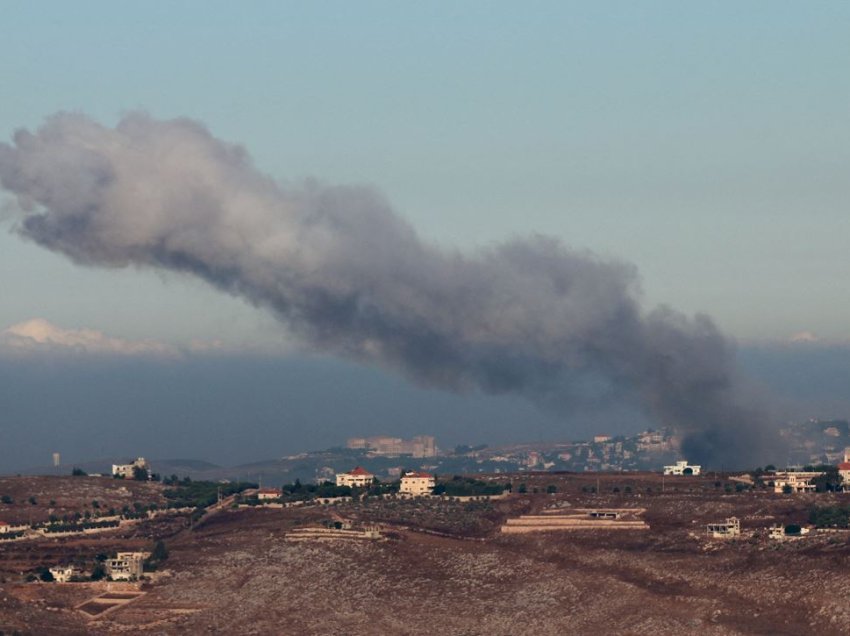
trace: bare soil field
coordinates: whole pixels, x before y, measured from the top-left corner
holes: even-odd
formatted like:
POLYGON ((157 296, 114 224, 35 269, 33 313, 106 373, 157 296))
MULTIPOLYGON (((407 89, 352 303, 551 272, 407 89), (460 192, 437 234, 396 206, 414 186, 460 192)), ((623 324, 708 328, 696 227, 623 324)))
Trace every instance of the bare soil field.
POLYGON ((163 526, 138 529, 139 535, 108 541, 138 543, 165 535, 170 556, 155 580, 134 585, 145 594, 125 605, 97 613, 76 609, 87 602, 91 611, 131 593, 130 584, 100 583, 64 584, 23 583, 0 561, 6 582, 0 583, 0 632, 28 634, 362 634, 366 635, 669 634, 847 634, 850 623, 850 593, 846 585, 850 552, 850 537, 845 533, 815 533, 800 540, 770 541, 766 530, 772 523, 805 523, 810 505, 850 504, 850 494, 778 495, 766 491, 726 492, 727 479, 712 476, 675 478, 629 473, 613 475, 499 475, 493 479, 513 482, 514 496, 491 502, 457 502, 434 500, 370 500, 323 507, 224 510, 191 527, 163 526), (646 508, 642 516, 651 529, 639 532, 592 530, 505 535, 498 530, 507 518, 556 508, 646 508), (360 525, 377 522, 383 527, 386 541, 286 542, 290 530, 336 520, 360 525), (710 540, 703 525, 734 515, 741 519, 743 535, 735 540, 710 540), (524 482, 526 494, 516 492, 524 482))
POLYGON ((0 520, 11 524, 45 522, 51 514, 59 518, 76 513, 84 514, 87 510, 92 514, 97 511, 106 513, 111 507, 120 512, 124 506, 132 507, 134 503, 162 505, 166 501, 162 496, 163 487, 160 483, 115 479, 108 477, 28 476, 16 477, 0 477, 0 497, 7 496, 13 503, 0 503, 0 520))

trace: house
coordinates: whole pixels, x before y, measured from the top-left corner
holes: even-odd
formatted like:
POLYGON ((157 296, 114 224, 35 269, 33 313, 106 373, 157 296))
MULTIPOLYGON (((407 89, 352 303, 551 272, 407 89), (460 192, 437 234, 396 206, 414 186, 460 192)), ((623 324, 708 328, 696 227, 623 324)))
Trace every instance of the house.
POLYGON ((136 469, 143 469, 150 473, 148 464, 144 458, 140 457, 130 463, 122 465, 112 465, 112 475, 116 477, 121 477, 127 479, 134 479, 136 469))
POLYGON ((72 577, 79 573, 77 571, 73 566, 56 566, 49 568, 49 570, 55 582, 64 583, 70 581, 72 577))
POLYGON ((267 500, 275 500, 281 498, 281 491, 277 489, 273 488, 263 488, 258 491, 257 496, 258 500, 262 501, 267 500))
POLYGON ((374 482, 374 475, 361 467, 357 465, 354 469, 347 473, 338 473, 336 476, 336 486, 362 487, 366 487, 370 485, 374 482))
POLYGON ((434 476, 426 473, 411 472, 403 475, 401 478, 399 493, 417 496, 431 494, 436 484, 434 476))
POLYGON ((107 559, 105 563, 107 575, 113 580, 137 580, 142 576, 144 560, 149 556, 149 553, 143 552, 118 552, 115 558, 107 559))
POLYGON ((7 522, 1 521, 0 522, 0 534, 3 534, 11 531, 11 526, 7 522))
POLYGON ((740 536, 741 532, 739 519, 734 517, 726 518, 725 522, 707 524, 706 528, 708 533, 714 538, 728 538, 740 536))
POLYGON ((691 465, 686 461, 677 461, 675 465, 664 466, 663 473, 665 475, 699 475, 701 471, 701 465, 691 465))
POLYGON ((848 485, 844 487, 850 487, 850 461, 845 460, 837 466, 839 474, 841 478, 843 483, 848 485))
POLYGON ((780 471, 772 474, 772 481, 775 493, 791 492, 792 493, 815 492, 817 486, 813 483, 813 479, 823 474, 821 471, 780 471))

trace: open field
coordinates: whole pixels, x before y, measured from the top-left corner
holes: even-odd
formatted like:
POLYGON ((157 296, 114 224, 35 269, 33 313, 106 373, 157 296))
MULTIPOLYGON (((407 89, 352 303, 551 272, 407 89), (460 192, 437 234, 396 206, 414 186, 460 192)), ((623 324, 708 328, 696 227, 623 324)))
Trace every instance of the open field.
POLYGON ((112 509, 120 512, 125 505, 132 508, 135 503, 161 505, 166 501, 162 496, 163 487, 160 483, 115 479, 108 477, 24 476, 20 477, 0 477, 0 497, 7 496, 12 503, 0 503, 0 520, 12 523, 46 522, 51 514, 59 518, 68 515, 100 512, 105 513, 112 509))
POLYGON ((3 546, 0 558, 0 632, 67 634, 431 634, 560 634, 603 633, 648 634, 846 634, 850 618, 850 594, 845 585, 850 553, 850 537, 845 533, 815 533, 805 539, 777 542, 766 537, 771 523, 804 523, 811 504, 850 503, 848 494, 778 495, 765 491, 727 493, 725 477, 662 478, 658 475, 625 473, 613 475, 500 475, 497 480, 513 482, 515 495, 498 501, 375 500, 298 508, 222 510, 188 529, 183 519, 145 521, 127 537, 50 540, 41 545, 46 562, 72 552, 81 556, 105 549, 141 549, 156 537, 165 537, 170 556, 155 580, 139 584, 113 583, 47 584, 19 582, 22 562, 34 567, 37 559, 21 559, 22 544, 3 546), (523 515, 567 517, 600 508, 646 509, 635 515, 649 524, 649 530, 629 532, 593 528, 511 535, 499 531, 505 520, 523 515), (318 527, 330 521, 352 522, 356 528, 374 522, 383 528, 383 541, 286 541, 293 528, 318 527), (734 540, 709 540, 703 525, 731 516, 741 519, 742 537, 734 540), (517 494, 518 484, 524 482, 526 493, 517 494), (558 492, 545 494, 551 484, 558 492))

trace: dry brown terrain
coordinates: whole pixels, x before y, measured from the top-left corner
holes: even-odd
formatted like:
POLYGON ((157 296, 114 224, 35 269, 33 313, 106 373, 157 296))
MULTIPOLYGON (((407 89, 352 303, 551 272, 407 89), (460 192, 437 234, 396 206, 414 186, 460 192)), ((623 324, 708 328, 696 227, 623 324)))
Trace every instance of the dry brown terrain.
POLYGON ((107 477, 29 476, 16 477, 0 477, 0 497, 5 495, 12 499, 11 505, 0 502, 0 520, 13 523, 45 522, 51 514, 60 518, 77 512, 82 514, 87 510, 91 513, 97 511, 105 513, 111 508, 119 511, 125 506, 132 507, 134 503, 162 505, 165 501, 161 494, 163 487, 160 483, 115 479, 107 477), (34 498, 35 504, 29 499, 34 498))
POLYGON ((94 538, 46 541, 41 548, 57 558, 63 549, 95 553, 108 544, 138 546, 164 535, 171 556, 157 579, 139 586, 140 595, 129 594, 127 584, 23 584, 10 566, 23 545, 1 547, 0 630, 6 633, 123 634, 513 634, 847 634, 850 623, 850 594, 846 587, 850 542, 843 532, 784 542, 769 541, 765 529, 773 523, 804 522, 811 504, 850 503, 850 495, 785 496, 761 491, 726 494, 724 478, 665 478, 655 475, 613 475, 526 475, 512 477, 515 488, 524 481, 529 493, 494 502, 376 501, 308 508, 226 510, 212 515, 190 530, 181 520, 147 522, 130 536, 94 538), (499 525, 506 518, 553 508, 645 507, 649 531, 584 530, 522 535, 501 535, 499 525), (386 541, 286 542, 287 531, 333 519, 380 521, 387 530, 386 541), (737 540, 708 540, 703 525, 733 515, 740 517, 745 536, 737 540), (559 489, 553 496, 544 493, 550 483, 559 489), (598 484, 602 494, 588 492, 598 484))

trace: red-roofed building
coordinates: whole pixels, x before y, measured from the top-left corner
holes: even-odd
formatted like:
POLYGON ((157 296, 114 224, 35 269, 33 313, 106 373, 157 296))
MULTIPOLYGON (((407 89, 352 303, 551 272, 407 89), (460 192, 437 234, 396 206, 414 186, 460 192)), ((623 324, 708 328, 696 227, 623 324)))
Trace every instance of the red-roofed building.
POLYGON ((374 481, 374 475, 361 467, 357 466, 354 469, 347 473, 340 473, 336 475, 336 486, 365 487, 371 485, 374 481))
POLYGON ((846 485, 850 485, 850 462, 844 462, 839 464, 837 468, 842 480, 846 485))
POLYGON ((7 522, 1 521, 0 522, 0 534, 5 533, 10 531, 11 526, 7 522))
POLYGON ((277 499, 281 497, 281 491, 277 489, 273 488, 264 488, 259 490, 257 496, 259 501, 268 500, 272 500, 277 499))
POLYGON ((426 473, 410 472, 402 475, 399 492, 403 494, 418 496, 431 494, 435 486, 435 479, 433 475, 426 473))

